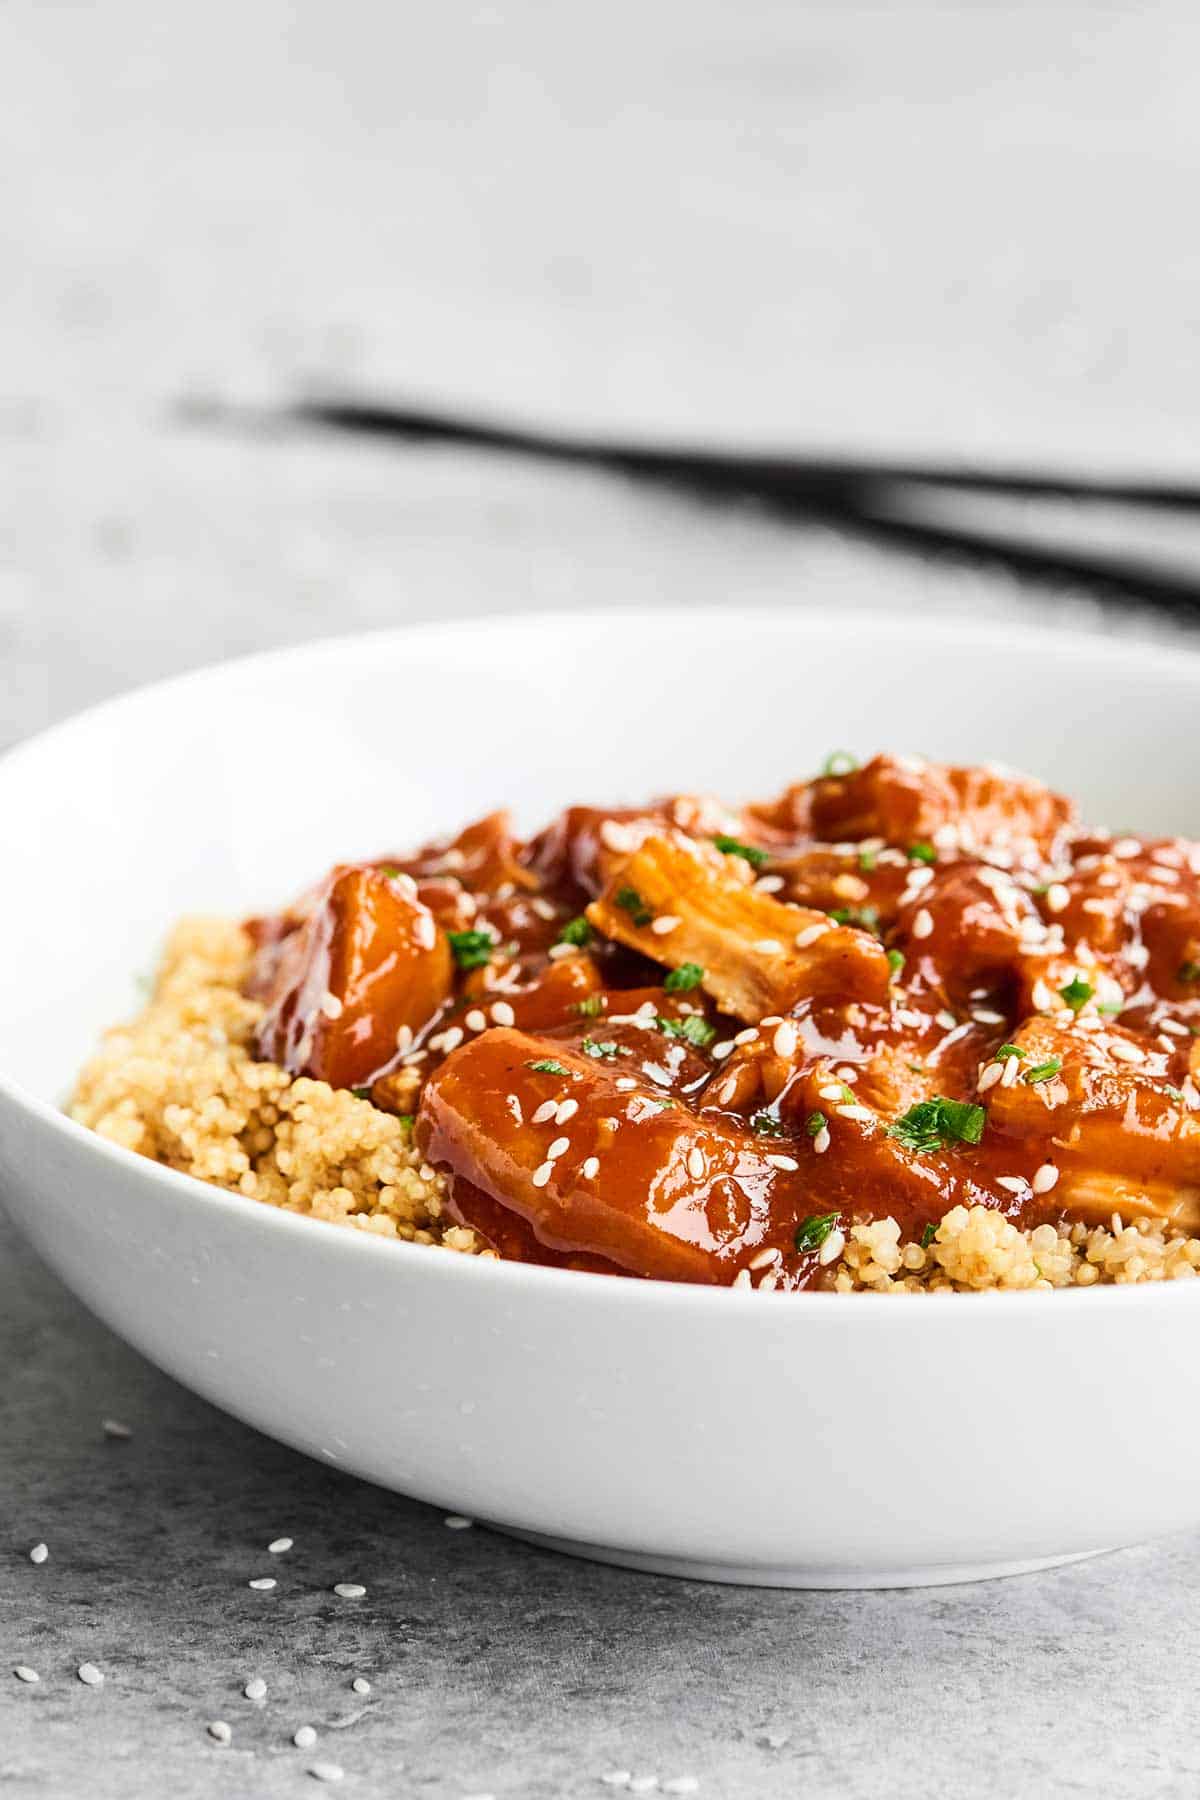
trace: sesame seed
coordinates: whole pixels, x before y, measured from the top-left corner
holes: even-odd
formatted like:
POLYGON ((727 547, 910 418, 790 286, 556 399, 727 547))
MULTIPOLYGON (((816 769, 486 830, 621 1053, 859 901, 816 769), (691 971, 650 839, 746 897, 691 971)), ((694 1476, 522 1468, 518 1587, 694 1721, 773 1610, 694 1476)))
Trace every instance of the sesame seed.
POLYGON ((831 1138, 828 1127, 822 1127, 812 1141, 812 1146, 816 1154, 824 1154, 830 1148, 831 1138))
POLYGON ((823 921, 811 925, 798 932, 794 939, 794 944, 797 949, 804 949, 809 947, 831 927, 823 921))
POLYGON ((1019 1176, 997 1176, 997 1184, 1013 1194, 1019 1194, 1024 1192, 1027 1184, 1024 1178, 1019 1176))
POLYGON ((598 1156, 589 1156, 582 1165, 580 1172, 582 1178, 586 1180, 593 1180, 599 1171, 600 1164, 598 1156))
POLYGON ((1055 1186, 1059 1178, 1059 1172, 1056 1166, 1051 1163, 1047 1163, 1040 1166, 1036 1171, 1032 1179, 1031 1186, 1034 1193, 1039 1195, 1051 1191, 1055 1186))
POLYGON ((650 928, 652 933, 659 936, 666 936, 675 930, 681 922, 679 916, 665 914, 657 917, 652 921, 650 928))
POLYGON ((758 1271, 782 1259, 780 1249, 773 1247, 766 1247, 755 1253, 746 1266, 749 1270, 758 1271))
MULTIPOLYGON (((991 1062, 985 1066, 978 1079, 977 1086, 977 1091, 981 1093, 986 1092, 1000 1081, 1004 1074, 1004 1065, 999 1062, 991 1062)), ((1016 1059, 1010 1059, 1015 1063, 1016 1059)))
POLYGON ((297 1748, 306 1749, 313 1747, 318 1740, 318 1735, 315 1729, 310 1725, 302 1725, 293 1733, 292 1742, 297 1748))
POLYGON ((40 1682, 40 1675, 36 1670, 27 1665, 16 1665, 13 1670, 15 1677, 25 1683, 31 1684, 40 1682))
POLYGON ((462 1043, 465 1035, 463 1029, 456 1025, 449 1028, 444 1032, 436 1036, 430 1040, 430 1047, 439 1050, 448 1055, 462 1043))
POLYGON ((1039 977, 1032 987, 1032 998, 1035 1009, 1042 1011, 1051 1009, 1054 1005, 1054 996, 1044 979, 1039 977))
POLYGON ((755 942, 752 946, 754 951, 763 955, 771 955, 782 954, 783 946, 778 940, 768 938, 755 942))
POLYGON ((252 1701, 260 1701, 266 1698, 267 1690, 267 1685, 264 1679, 260 1677, 251 1678, 244 1686, 243 1693, 246 1698, 252 1701))
POLYGON ((537 1188, 544 1188, 548 1183, 553 1172, 553 1163, 548 1160, 542 1162, 534 1171, 531 1177, 532 1185, 537 1188))
POLYGON ((560 1125, 567 1123, 578 1111, 578 1102, 573 1098, 568 1098, 559 1104, 556 1114, 556 1122, 560 1125))
POLYGON ((365 1678, 359 1676, 354 1678, 351 1684, 352 1690, 359 1695, 369 1695, 372 1691, 370 1682, 365 1678))
POLYGON ((444 1517, 443 1523, 446 1528, 455 1531, 460 1531, 472 1528, 474 1521, 471 1517, 459 1514, 449 1514, 444 1517))
POLYGON ((431 914, 424 910, 416 916, 412 929, 412 939, 420 949, 433 950, 437 941, 437 927, 431 914))
POLYGON ((276 1579, 272 1577, 252 1578, 247 1585, 252 1589, 258 1591, 269 1591, 277 1587, 276 1579))
POLYGON ((778 1284, 778 1275, 772 1271, 762 1276, 758 1284, 758 1291, 774 1291, 778 1284))
POLYGON ((620 1077, 615 1081, 615 1086, 618 1091, 626 1092, 631 1091, 636 1088, 637 1084, 636 1079, 629 1077, 620 1077))
POLYGON ((918 940, 928 938, 934 930, 932 915, 923 907, 916 915, 912 923, 912 936, 918 940))
POLYGON ((77 1678, 86 1685, 96 1687, 103 1685, 105 1677, 101 1670, 91 1662, 84 1662, 77 1668, 77 1678))
POLYGON ((752 1286, 752 1278, 749 1268, 744 1268, 739 1271, 731 1285, 736 1288, 748 1288, 752 1286))
POLYGON ((546 1123, 557 1117, 558 1104, 555 1100, 549 1099, 540 1104, 532 1115, 531 1122, 536 1125, 546 1123))
POLYGON ((1069 891, 1063 883, 1053 883, 1048 888, 1045 895, 1046 906, 1049 911, 1056 914, 1065 910, 1069 904, 1070 898, 1069 891))
POLYGON ((29 1559, 33 1564, 38 1565, 45 1563, 49 1555, 48 1546, 43 1542, 39 1542, 32 1547, 29 1552, 29 1559))
POLYGON ((127 1424, 115 1419, 108 1418, 102 1421, 102 1431, 107 1438, 119 1441, 128 1441, 132 1436, 132 1430, 127 1424))
POLYGON ((210 1722, 207 1726, 207 1733, 218 1744, 227 1745, 231 1742, 233 1733, 231 1727, 226 1721, 218 1719, 210 1722))
POLYGON ((553 920, 556 916, 556 911, 554 905, 543 897, 533 897, 529 903, 531 910, 539 917, 545 921, 553 920))
POLYGON ((551 946, 546 954, 550 960, 560 960, 573 956, 577 953, 577 947, 568 942, 560 942, 551 946))
POLYGON ((1132 1064, 1141 1064, 1145 1059, 1145 1053, 1137 1046, 1124 1040, 1115 1040, 1110 1042, 1109 1048, 1112 1056, 1121 1061, 1132 1064))
POLYGON ((468 1029, 474 1032, 481 1032, 487 1028, 487 1019, 485 1013, 480 1008, 474 1008, 465 1015, 464 1022, 468 1029))
POLYGON ((364 1585, 351 1582, 341 1582, 334 1585, 332 1590, 338 1597, 346 1599, 356 1599, 364 1597, 367 1591, 364 1585))
POLYGON ((697 1146, 693 1146, 687 1153, 687 1166, 689 1174, 694 1180, 699 1180, 704 1177, 706 1170, 706 1160, 702 1150, 697 1146))
POLYGON ((546 1159, 552 1161, 563 1155, 570 1147, 570 1139, 565 1136, 559 1136, 552 1141, 546 1152, 546 1159))
POLYGON ((935 1016, 936 1023, 947 1031, 955 1029, 959 1023, 956 1016, 948 1010, 941 1010, 935 1016))
POLYGON ((713 1045, 710 1053, 714 1060, 721 1061, 728 1057, 735 1047, 732 1039, 725 1039, 713 1045))
POLYGON ((844 1098, 841 1084, 836 1082, 823 1085, 818 1091, 818 1096, 823 1099, 834 1101, 840 1101, 844 1098))
POLYGON ((1005 1058, 1001 1080, 1001 1086, 1006 1089, 1013 1086, 1019 1073, 1019 1059, 1015 1057, 1005 1058))
POLYGON ((410 1048, 413 1040, 412 1026, 404 1024, 397 1029, 396 1036, 396 1043, 398 1051, 405 1052, 410 1048))
POLYGON ((756 891, 763 893, 771 894, 779 892, 785 885, 783 876, 776 874, 767 874, 758 878, 754 885, 756 891))
POLYGON ((330 991, 326 991, 320 1003, 320 1010, 325 1018, 335 1021, 341 1017, 343 1010, 343 1003, 337 996, 330 991))
POLYGON ((839 1117, 862 1123, 874 1123, 875 1116, 871 1109, 861 1105, 841 1105, 835 1109, 839 1117))
POLYGON ((972 1016, 976 1022, 989 1025, 1003 1024, 1006 1017, 1002 1014, 988 1009, 978 1008, 973 1011, 972 1016))
POLYGON ((844 1251, 846 1239, 842 1230, 834 1229, 826 1238, 820 1247, 818 1255, 818 1261, 820 1265, 827 1265, 837 1259, 844 1251))
POLYGON ((340 1782, 344 1777, 344 1771, 341 1765, 328 1761, 320 1761, 310 1765, 308 1772, 315 1780, 325 1783, 333 1783, 340 1782))
POLYGON ((792 1022, 785 1020, 775 1029, 772 1041, 772 1047, 775 1055, 784 1059, 790 1058, 796 1050, 798 1039, 796 1027, 792 1022))
POLYGON ((793 1172, 798 1170, 799 1164, 795 1159, 787 1155, 772 1153, 765 1156, 765 1161, 774 1168, 784 1172, 793 1172))
POLYGON ((515 1023, 515 1014, 513 1008, 508 1002, 501 1000, 493 1003, 490 1009, 490 1016, 496 1025, 504 1027, 512 1027, 515 1023))
POLYGON ((281 1554, 291 1549, 294 1541, 291 1537, 284 1536, 273 1539, 267 1547, 269 1553, 274 1555, 281 1554))

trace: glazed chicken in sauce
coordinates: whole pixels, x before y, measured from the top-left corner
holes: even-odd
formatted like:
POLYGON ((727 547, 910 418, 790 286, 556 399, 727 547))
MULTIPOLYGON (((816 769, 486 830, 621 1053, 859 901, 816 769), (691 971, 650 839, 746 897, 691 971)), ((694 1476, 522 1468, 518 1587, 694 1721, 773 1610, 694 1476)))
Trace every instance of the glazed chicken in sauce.
POLYGON ((985 1207, 1022 1224, 1149 1217, 1184 1231, 1200 1227, 1200 846, 1085 831, 1068 800, 1018 775, 881 755, 861 768, 842 757, 769 803, 737 808, 685 795, 634 808, 571 807, 533 839, 519 840, 502 812, 420 852, 336 868, 288 914, 254 922, 253 996, 266 1004, 256 1043, 259 1056, 408 1116, 425 1161, 449 1176, 452 1211, 505 1258, 672 1280, 730 1285, 766 1268, 782 1289, 824 1284, 852 1224, 889 1217, 920 1243, 953 1206, 985 1207))

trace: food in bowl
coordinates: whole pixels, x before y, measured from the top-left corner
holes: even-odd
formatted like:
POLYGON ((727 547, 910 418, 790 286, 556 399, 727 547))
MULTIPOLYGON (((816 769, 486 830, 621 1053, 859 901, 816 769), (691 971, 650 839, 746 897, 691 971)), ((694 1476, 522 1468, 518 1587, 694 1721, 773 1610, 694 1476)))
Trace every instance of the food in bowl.
POLYGON ((126 1147, 255 1199, 378 1234, 478 1254, 605 1273, 776 1291, 1047 1289, 1194 1276, 1200 1264, 1200 930, 1200 845, 1085 829, 1071 802, 1038 782, 994 768, 947 767, 904 756, 832 757, 818 776, 744 808, 686 795, 620 809, 573 805, 528 841, 499 812, 415 853, 338 866, 284 912, 243 923, 188 920, 173 935, 149 1005, 108 1037, 79 1080, 71 1115, 126 1147))

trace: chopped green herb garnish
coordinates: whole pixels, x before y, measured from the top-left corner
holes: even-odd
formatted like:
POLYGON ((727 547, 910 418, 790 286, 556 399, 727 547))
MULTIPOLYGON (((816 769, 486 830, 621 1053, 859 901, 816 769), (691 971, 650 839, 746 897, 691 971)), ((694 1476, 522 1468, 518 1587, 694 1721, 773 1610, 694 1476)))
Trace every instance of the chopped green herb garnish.
POLYGON ((808 1115, 805 1124, 806 1133, 811 1137, 816 1137, 827 1125, 826 1115, 820 1111, 814 1111, 808 1115))
POLYGON ((887 1134, 912 1151, 923 1154, 939 1151, 949 1143, 960 1142, 974 1145, 980 1142, 986 1120, 986 1112, 983 1107, 972 1103, 956 1101, 942 1095, 918 1103, 887 1127, 887 1134))
POLYGON ((1181 964, 1177 972, 1177 979, 1180 983, 1188 984, 1200 981, 1200 960, 1188 959, 1181 964))
POLYGON ((820 772, 822 776, 835 776, 848 774, 857 770, 860 766, 857 758, 851 752, 840 750, 829 754, 822 765, 820 772))
POLYGON ((596 994, 576 1003, 574 1011, 579 1015, 587 1017, 597 1017, 602 1014, 604 1007, 604 1000, 602 995, 596 994))
POLYGON ((865 873, 870 873, 875 871, 877 864, 877 853, 875 849, 862 849, 858 854, 858 868, 865 873))
POLYGON ((465 971, 481 967, 490 963, 495 943, 489 932, 479 930, 448 932, 447 936, 456 962, 459 968, 465 971))
POLYGON ((613 1060, 622 1054, 621 1047, 614 1041, 598 1041, 588 1036, 584 1036, 581 1046, 583 1053, 597 1060, 613 1060))
POLYGON ((876 935, 879 933, 879 916, 878 909, 870 904, 856 907, 832 909, 828 915, 833 922, 840 925, 852 925, 876 935))
POLYGON ((929 865, 938 862, 938 852, 934 845, 926 841, 918 841, 909 846, 907 853, 909 860, 929 865))
POLYGON ((371 1097, 371 1088, 368 1086, 355 1086, 350 1089, 353 1096, 361 1100, 369 1101, 371 1097))
POLYGON ((685 962, 668 974, 664 982, 664 987, 667 992, 683 992, 692 990, 701 984, 705 972, 700 965, 690 962, 685 962))
POLYGON ((626 886, 619 889, 615 897, 615 905, 627 912, 635 925, 640 927, 650 924, 653 914, 637 891, 631 887, 626 886))
POLYGON ((415 1115, 409 1114, 398 1115, 398 1121, 402 1127, 411 1132, 415 1122, 415 1115))
POLYGON ((746 845, 731 836, 717 835, 713 840, 716 848, 724 854, 736 856, 745 860, 755 869, 761 868, 769 859, 769 854, 766 850, 746 845))
POLYGON ((1075 977, 1065 986, 1059 990, 1060 996, 1076 1014, 1094 996, 1095 990, 1091 984, 1079 977, 1075 977))
POLYGON ((927 1223, 923 1230, 919 1241, 921 1248, 927 1249, 933 1241, 935 1237, 937 1228, 931 1223, 927 1223))
POLYGON ((398 865, 386 863, 378 865, 379 872, 389 879, 395 879, 405 872, 398 865))
POLYGON ((795 1247, 800 1253, 809 1252, 819 1249, 829 1237, 836 1225, 840 1216, 837 1211, 822 1215, 810 1215, 801 1222, 795 1233, 795 1247))
POLYGON ((926 1064, 918 1062, 907 1061, 905 1067, 911 1072, 919 1074, 924 1074, 928 1072, 926 1064))
POLYGON ((592 939, 592 928, 586 917, 580 915, 567 921, 559 932, 557 941, 580 947, 586 946, 592 939))
MULTIPOLYGON (((528 1061, 527 1067, 537 1072, 544 1072, 564 1076, 571 1073, 566 1067, 556 1060, 549 1058, 528 1061)), ((585 1047, 588 1042, 585 1038, 585 1047)))
POLYGON ((1048 1081, 1058 1074, 1062 1067, 1062 1058, 1057 1056, 1052 1056, 1046 1062, 1039 1064, 1025 1072, 1023 1079, 1028 1084, 1038 1084, 1048 1081))
POLYGON ((994 1060, 1004 1060, 1014 1058, 1020 1059, 1024 1056, 1024 1052, 1020 1046, 1012 1043, 1004 1043, 993 1054, 994 1060))
POLYGON ((657 1021, 659 1029, 668 1037, 684 1039, 696 1047, 703 1049, 713 1042, 717 1034, 716 1027, 711 1024, 700 1014, 691 1014, 681 1020, 671 1020, 660 1016, 657 1021))
POLYGON ((672 1099, 658 1096, 645 1096, 649 1103, 656 1106, 661 1110, 673 1108, 675 1103, 672 1099))
POLYGON ((1110 1017, 1118 1017, 1123 1010, 1124 1002, 1106 1002, 1097 1004, 1097 1011, 1102 1015, 1110 1017))
POLYGON ((1164 1085, 1162 1091, 1174 1101, 1182 1103, 1185 1097, 1181 1090, 1173 1086, 1168 1085, 1164 1085))
POLYGON ((783 1135, 783 1126, 781 1121, 773 1115, 767 1112, 760 1112, 751 1116, 750 1123, 754 1132, 759 1135, 771 1137, 779 1137, 783 1135))
POLYGON ((895 948, 887 950, 887 960, 891 971, 892 979, 897 979, 905 966, 905 957, 903 952, 895 948))

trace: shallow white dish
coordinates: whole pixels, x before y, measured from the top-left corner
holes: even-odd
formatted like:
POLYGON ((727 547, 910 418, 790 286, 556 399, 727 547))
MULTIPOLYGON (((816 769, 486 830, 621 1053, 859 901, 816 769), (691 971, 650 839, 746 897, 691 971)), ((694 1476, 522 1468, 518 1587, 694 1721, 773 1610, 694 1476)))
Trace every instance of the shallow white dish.
POLYGON ((904 748, 951 759, 1011 761, 1078 795, 1094 823, 1200 833, 1200 656, 1073 636, 912 620, 668 614, 508 619, 377 635, 253 659, 146 690, 72 721, 0 760, 0 940, 6 948, 0 1027, 0 1194, 35 1246, 96 1313, 162 1367, 215 1403, 293 1446, 390 1487, 604 1560, 730 1580, 817 1586, 940 1582, 1034 1567, 1187 1526, 1200 1516, 1200 1290, 1191 1284, 1039 1295, 890 1298, 713 1291, 476 1261, 295 1218, 161 1169, 92 1137, 56 1110, 98 1031, 137 1004, 133 984, 172 919, 189 910, 237 913, 277 902, 338 857, 397 849, 507 801, 530 824, 564 801, 706 786, 730 795, 767 793, 812 770, 830 748, 904 748))

